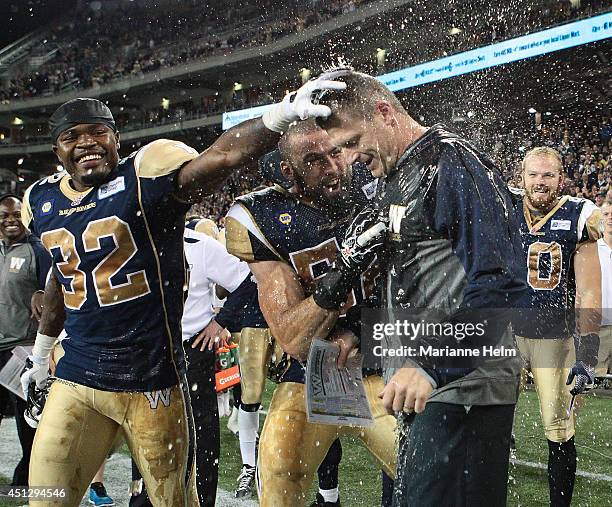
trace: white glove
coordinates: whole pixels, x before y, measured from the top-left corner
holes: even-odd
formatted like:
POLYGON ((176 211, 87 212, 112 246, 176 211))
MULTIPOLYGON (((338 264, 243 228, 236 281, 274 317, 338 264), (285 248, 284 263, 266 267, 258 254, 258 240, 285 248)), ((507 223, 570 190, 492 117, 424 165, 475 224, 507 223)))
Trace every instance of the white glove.
POLYGON ((32 382, 36 382, 36 386, 40 389, 44 387, 49 376, 49 358, 41 358, 37 356, 29 355, 25 367, 21 375, 20 380, 25 399, 27 400, 29 386, 32 382))
POLYGON ((287 94, 280 103, 275 104, 263 114, 262 120, 265 126, 270 130, 277 132, 285 132, 291 123, 300 120, 316 117, 328 118, 331 114, 331 110, 328 106, 312 103, 312 97, 314 93, 324 90, 344 90, 346 87, 346 83, 333 80, 340 76, 345 75, 349 72, 347 69, 340 69, 328 72, 322 74, 315 79, 310 80, 303 85, 297 91, 287 94))

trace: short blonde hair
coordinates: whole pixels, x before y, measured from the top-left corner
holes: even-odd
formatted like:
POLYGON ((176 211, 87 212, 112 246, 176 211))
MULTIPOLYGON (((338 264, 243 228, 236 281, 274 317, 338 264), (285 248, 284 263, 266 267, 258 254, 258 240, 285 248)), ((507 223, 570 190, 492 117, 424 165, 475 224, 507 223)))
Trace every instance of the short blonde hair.
POLYGON ((521 169, 523 173, 525 170, 525 164, 527 159, 531 157, 548 157, 554 159, 558 162, 559 171, 562 175, 563 171, 563 161, 560 153, 556 150, 552 148, 543 146, 544 147, 537 147, 532 149, 526 153, 521 164, 521 169))

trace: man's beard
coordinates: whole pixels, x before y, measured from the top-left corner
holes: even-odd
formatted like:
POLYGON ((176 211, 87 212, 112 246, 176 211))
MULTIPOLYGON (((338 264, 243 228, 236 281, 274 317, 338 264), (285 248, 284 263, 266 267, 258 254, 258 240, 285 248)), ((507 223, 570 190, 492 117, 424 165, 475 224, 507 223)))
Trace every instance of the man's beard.
POLYGON ((526 190, 526 195, 528 199, 530 205, 534 208, 541 211, 546 211, 550 209, 554 204, 558 198, 560 193, 560 189, 558 188, 553 191, 549 190, 548 196, 544 201, 542 198, 534 196, 534 189, 530 190, 526 190))
POLYGON ((295 183, 298 188, 301 195, 308 198, 322 208, 328 209, 334 214, 340 213, 350 208, 349 190, 350 186, 350 178, 346 177, 340 180, 341 192, 335 196, 331 197, 324 192, 322 182, 317 188, 308 188, 305 183, 303 177, 295 171, 294 175, 295 183))
POLYGON ((107 180, 111 171, 99 171, 84 175, 80 178, 82 183, 88 187, 97 187, 107 182, 107 180))

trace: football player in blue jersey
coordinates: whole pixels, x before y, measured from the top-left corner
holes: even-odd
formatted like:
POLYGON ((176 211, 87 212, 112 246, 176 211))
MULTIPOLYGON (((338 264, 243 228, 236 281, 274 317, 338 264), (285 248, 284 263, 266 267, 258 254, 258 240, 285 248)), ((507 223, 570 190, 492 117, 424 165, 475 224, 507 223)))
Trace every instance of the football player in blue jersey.
POLYGON ((32 229, 52 255, 56 275, 45 290, 43 315, 29 365, 23 375, 23 383, 35 382, 39 388, 46 384, 50 351, 59 332, 65 325, 64 356, 57 365, 56 374, 36 435, 31 461, 30 484, 41 487, 65 489, 63 498, 46 499, 41 505, 78 505, 90 481, 107 454, 117 433, 122 431, 155 506, 198 505, 197 495, 187 493, 188 421, 180 327, 183 287, 185 280, 182 238, 187 204, 218 187, 234 169, 257 161, 260 155, 271 149, 291 122, 305 117, 329 114, 328 107, 311 104, 312 92, 326 88, 343 88, 330 76, 309 82, 266 112, 262 119, 249 120, 228 131, 201 154, 180 142, 162 139, 150 143, 123 159, 118 158, 119 135, 111 112, 100 100, 78 98, 61 105, 50 118, 53 150, 65 170, 31 185, 24 198, 24 223, 32 229))
POLYGON ((520 229, 527 269, 528 292, 520 304, 528 317, 514 322, 517 346, 531 370, 539 397, 541 414, 549 449, 548 467, 550 502, 554 507, 570 505, 574 487, 576 466, 575 423, 573 396, 586 392, 593 386, 598 354, 601 311, 601 276, 596 240, 601 237, 601 211, 588 199, 560 196, 563 177, 562 158, 556 150, 548 147, 537 147, 528 152, 522 161, 523 196, 517 199, 517 214, 520 218, 520 229))
MULTIPOLYGON (((248 262, 257 279, 261 309, 273 335, 289 357, 288 366, 275 390, 260 439, 258 471, 261 505, 268 507, 303 505, 314 474, 331 445, 339 435, 350 434, 360 438, 388 475, 394 477, 396 460, 395 437, 395 418, 387 414, 377 396, 383 386, 382 378, 374 371, 364 372, 364 384, 375 419, 374 426, 367 428, 314 424, 307 421, 304 385, 305 363, 312 339, 318 337, 333 340, 341 346, 341 362, 357 344, 346 317, 338 318, 351 307, 371 294, 378 271, 374 259, 362 275, 356 274, 351 281, 352 286, 341 312, 324 310, 313 301, 312 294, 317 281, 332 264, 338 253, 340 241, 356 209, 363 207, 374 197, 376 183, 367 170, 351 170, 339 149, 331 143, 326 133, 312 122, 300 122, 283 136, 279 145, 284 176, 294 183, 290 190, 277 186, 240 197, 226 217, 227 245, 230 252, 248 262)), ((337 498, 330 498, 319 505, 337 505, 337 498)))

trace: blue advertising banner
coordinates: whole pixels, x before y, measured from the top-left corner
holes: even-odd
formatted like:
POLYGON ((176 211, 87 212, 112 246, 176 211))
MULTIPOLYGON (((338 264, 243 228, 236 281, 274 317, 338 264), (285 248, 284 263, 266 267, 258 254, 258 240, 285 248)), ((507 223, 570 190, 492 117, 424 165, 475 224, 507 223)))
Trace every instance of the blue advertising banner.
MULTIPOLYGON (((450 56, 392 72, 377 77, 391 90, 396 91, 457 76, 468 73, 546 54, 606 39, 612 36, 612 11, 605 14, 570 23, 450 56)), ((248 119, 260 117, 270 105, 266 105, 253 108, 223 113, 222 129, 226 130, 239 123, 248 119)))

